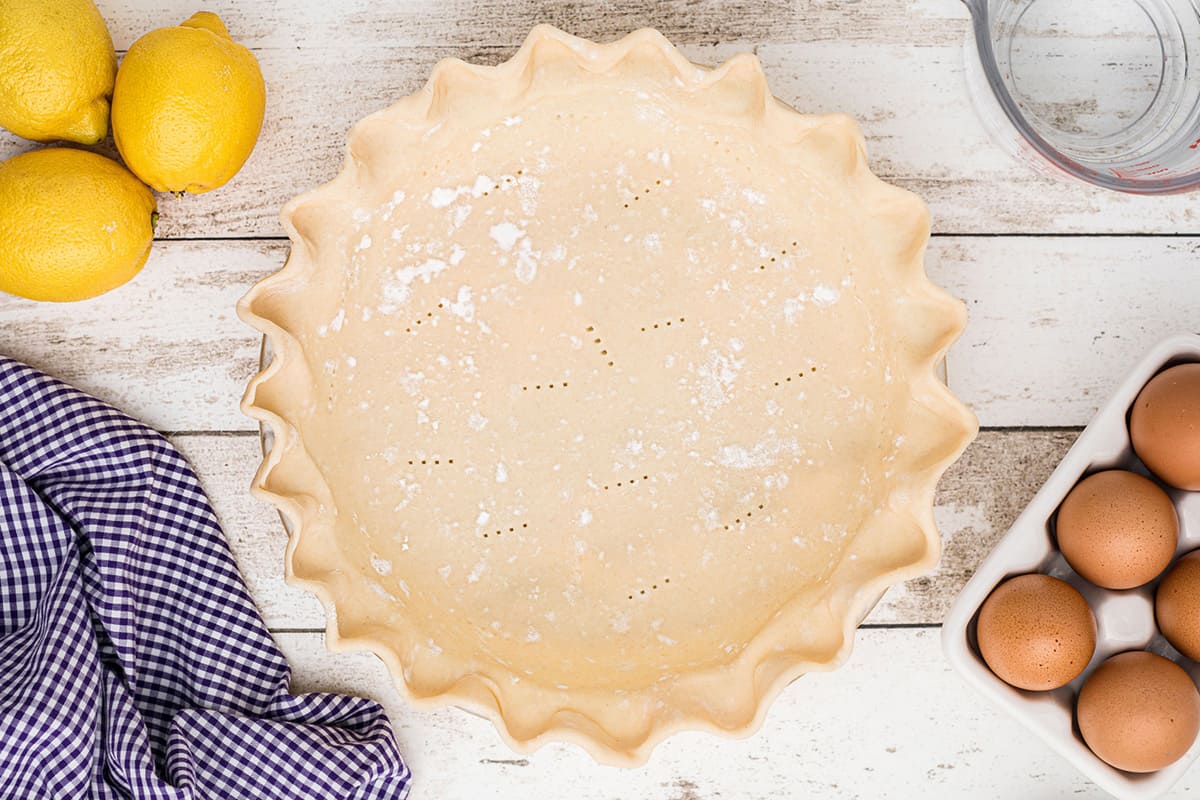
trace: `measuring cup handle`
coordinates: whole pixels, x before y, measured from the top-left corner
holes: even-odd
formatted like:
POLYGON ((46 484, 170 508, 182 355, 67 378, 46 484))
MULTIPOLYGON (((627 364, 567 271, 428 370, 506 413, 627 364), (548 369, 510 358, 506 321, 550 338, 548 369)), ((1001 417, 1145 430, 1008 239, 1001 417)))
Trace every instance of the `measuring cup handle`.
POLYGON ((983 10, 983 7, 986 0, 961 0, 973 16, 983 10))

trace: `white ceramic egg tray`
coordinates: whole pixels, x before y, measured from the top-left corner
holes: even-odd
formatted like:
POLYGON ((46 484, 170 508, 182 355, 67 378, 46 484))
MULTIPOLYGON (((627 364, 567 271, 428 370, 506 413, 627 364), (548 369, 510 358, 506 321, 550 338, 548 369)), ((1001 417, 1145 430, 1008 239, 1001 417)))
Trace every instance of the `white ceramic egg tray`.
MULTIPOLYGON (((1124 468, 1146 475, 1150 474, 1133 453, 1127 426, 1129 411, 1142 388, 1155 374, 1177 363, 1200 362, 1200 335, 1178 335, 1162 341, 1141 360, 1084 430, 1053 474, 961 592, 943 623, 943 649, 955 670, 994 702, 1012 714, 1105 791, 1123 800, 1145 800, 1163 795, 1200 755, 1200 738, 1179 761, 1155 773, 1135 774, 1115 769, 1096 757, 1083 741, 1074 720, 1075 699, 1086 677, 1107 657, 1126 650, 1147 650, 1168 657, 1183 667, 1200 683, 1200 664, 1184 657, 1168 644, 1156 628, 1153 603, 1157 580, 1146 586, 1124 591, 1105 590, 1088 583, 1071 569, 1054 545, 1054 514, 1069 491, 1087 474, 1110 468, 1124 468), (1065 687, 1049 692, 1029 692, 1007 685, 990 671, 979 653, 976 637, 977 611, 994 588, 1008 577, 1039 571, 1062 579, 1077 588, 1090 603, 1099 626, 1094 657, 1081 675, 1065 687)), ((1175 502, 1180 521, 1180 538, 1176 556, 1200 547, 1200 492, 1185 492, 1165 487, 1175 502)))

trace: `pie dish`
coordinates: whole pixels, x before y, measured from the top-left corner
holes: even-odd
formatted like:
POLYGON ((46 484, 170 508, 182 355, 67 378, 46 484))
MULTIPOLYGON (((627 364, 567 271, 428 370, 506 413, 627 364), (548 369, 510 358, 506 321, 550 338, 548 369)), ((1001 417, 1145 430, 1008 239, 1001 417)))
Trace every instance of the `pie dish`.
POLYGON ((922 265, 930 225, 922 202, 869 172, 860 131, 848 116, 803 116, 771 96, 757 59, 747 53, 711 70, 692 65, 657 32, 644 30, 603 46, 538 26, 511 60, 493 68, 443 60, 422 90, 354 126, 343 171, 331 183, 290 201, 281 216, 293 244, 287 264, 243 297, 238 314, 267 337, 275 356, 249 386, 242 408, 274 436, 252 491, 280 508, 292 532, 285 562, 290 581, 315 591, 327 607, 329 647, 377 652, 411 700, 456 704, 490 717, 511 746, 528 751, 549 740, 573 741, 607 763, 635 765, 671 731, 697 728, 744 736, 761 723, 770 699, 799 674, 836 667, 848 656, 858 622, 885 588, 933 568, 941 550, 931 511, 936 480, 975 435, 976 421, 936 378, 935 367, 965 324, 964 307, 927 281, 922 265))

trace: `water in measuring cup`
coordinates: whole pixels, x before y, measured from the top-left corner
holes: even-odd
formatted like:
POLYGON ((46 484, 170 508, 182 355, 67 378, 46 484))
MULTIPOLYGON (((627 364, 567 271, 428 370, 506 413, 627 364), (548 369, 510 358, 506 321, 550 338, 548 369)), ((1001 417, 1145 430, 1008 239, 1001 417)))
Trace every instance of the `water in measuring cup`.
POLYGON ((1028 126, 1062 156, 1088 170, 1122 180, 1172 180, 1200 171, 1200 32, 1200 12, 1192 0, 992 0, 986 4, 995 63, 992 77, 1002 81, 1028 126))

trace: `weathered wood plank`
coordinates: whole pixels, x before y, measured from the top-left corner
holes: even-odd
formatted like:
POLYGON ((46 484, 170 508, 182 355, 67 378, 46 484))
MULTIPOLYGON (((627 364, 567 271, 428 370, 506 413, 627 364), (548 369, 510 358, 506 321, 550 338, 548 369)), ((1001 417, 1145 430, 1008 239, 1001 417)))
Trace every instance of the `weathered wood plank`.
MULTIPOLYGON (((984 432, 959 463, 952 467, 940 485, 935 514, 945 543, 942 563, 934 573, 891 590, 866 620, 867 624, 939 624, 958 591, 1051 472, 1075 437, 1074 431, 984 432)), ((282 565, 286 536, 272 508, 249 497, 248 486, 261 455, 257 436, 181 435, 173 439, 194 465, 211 498, 244 575, 269 625, 277 629, 323 629, 325 616, 318 602, 309 594, 283 584, 282 565)))
POLYGON ((96 299, 70 304, 36 303, 0 294, 0 352, 31 364, 108 401, 160 430, 251 430, 253 426, 237 410, 240 397, 259 360, 260 339, 235 317, 235 302, 255 280, 281 267, 287 244, 276 242, 201 243, 157 243, 145 268, 130 284, 96 299))
MULTIPOLYGON (((927 262, 932 277, 969 303, 971 318, 965 338, 950 352, 949 384, 976 412, 985 426, 1082 426, 1142 352, 1165 334, 1200 329, 1200 273, 1196 253, 1200 240, 1177 238, 1047 238, 938 237, 932 241, 927 262)), ((286 242, 159 242, 146 269, 128 286, 90 302, 61 305, 39 304, 0 295, 0 352, 29 362, 110 401, 162 430, 254 430, 236 407, 247 381, 258 367, 259 339, 233 315, 235 301, 255 280, 279 268, 286 254, 286 242)))
MULTIPOLYGON (((460 47, 517 46, 531 27, 546 22, 590 39, 607 40, 641 27, 657 27, 678 43, 756 43, 774 41, 960 42, 967 15, 959 4, 929 0, 876 0, 871 3, 788 2, 784 0, 633 0, 616 4, 602 0, 581 0, 565 3, 548 0, 500 0, 483 4, 466 0, 347 0, 335 3, 296 3, 283 0, 261 0, 252 4, 229 2, 205 3, 205 8, 219 14, 237 39, 254 48, 405 47, 451 45, 460 47)), ((178 23, 192 11, 152 0, 97 0, 119 49, 124 49, 147 30, 178 23)))
POLYGON ((981 238, 938 238, 932 246, 928 266, 932 279, 969 303, 969 327, 948 358, 948 381, 961 398, 973 406, 986 426, 1084 425, 1148 349, 1164 337, 1181 332, 1200 332, 1200 241, 1193 239, 1104 238, 1093 239, 981 238))
MULTIPOLYGON (((680 733, 657 747, 648 765, 632 771, 601 767, 573 746, 550 745, 529 756, 516 754, 501 743, 489 722, 453 708, 421 712, 406 705, 393 689, 382 663, 367 654, 333 654, 323 651, 319 634, 283 634, 276 636, 294 668, 293 690, 348 692, 372 697, 384 704, 415 777, 413 796, 446 800, 497 800, 520 797, 547 798, 670 800, 776 800, 793 797, 836 798, 972 798, 1003 800, 1016 797, 1101 799, 1108 797, 1014 721, 957 680, 940 654, 937 630, 875 630, 861 631, 851 661, 833 673, 805 676, 775 700, 763 729, 749 739, 731 740, 700 733, 680 733)), ((1168 797, 1183 798, 1200 791, 1200 775, 1194 769, 1168 797)))
MULTIPOLYGON (((777 20, 800 19, 795 28, 746 30, 747 40, 681 37, 686 55, 702 63, 716 63, 739 51, 754 49, 762 60, 775 94, 806 112, 845 111, 860 119, 868 136, 873 166, 879 174, 922 195, 932 207, 936 230, 943 233, 1200 232, 1200 217, 1190 197, 1137 198, 1040 177, 1012 161, 989 137, 975 115, 962 74, 963 12, 950 1, 919 3, 912 19, 906 20, 908 2, 805 5, 803 11, 777 13, 777 20), (818 31, 811 40, 796 31, 818 31)), ((345 134, 354 121, 419 88, 438 59, 453 56, 491 64, 510 56, 529 26, 523 21, 475 11, 462 0, 431 16, 444 22, 447 38, 439 38, 411 20, 427 11, 423 4, 406 4, 412 15, 369 7, 343 12, 337 4, 296 16, 285 34, 283 21, 257 23, 243 18, 268 46, 258 52, 269 87, 267 117, 261 141, 243 171, 227 186, 203 196, 162 197, 159 235, 164 238, 280 236, 277 210, 289 197, 333 178, 341 164, 345 134), (478 32, 490 31, 487 42, 454 44, 454 31, 480 18, 489 20, 478 32), (378 30, 368 38, 380 46, 360 46, 349 31, 378 30), (428 43, 396 46, 414 34, 428 43), (284 46, 290 33, 299 44, 284 46)), ((627 30, 622 13, 609 18, 590 5, 543 5, 579 19, 566 27, 606 39, 627 30)), ((654 20, 668 29, 709 24, 717 4, 676 2, 654 20), (682 12, 695 6, 698 22, 682 12)), ((126 0, 112 19, 158 22, 176 12, 157 11, 147 2, 126 0)), ((0 159, 29 148, 30 144, 0 132, 0 159)), ((543 4, 512 1, 512 5, 539 14, 543 4)), ((731 25, 749 17, 730 11, 731 25)))

